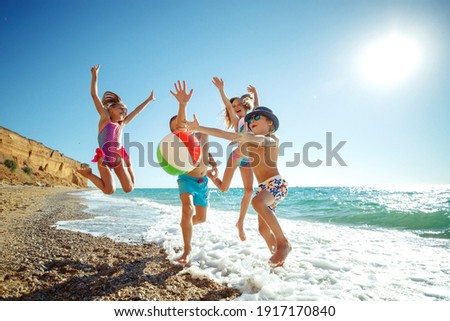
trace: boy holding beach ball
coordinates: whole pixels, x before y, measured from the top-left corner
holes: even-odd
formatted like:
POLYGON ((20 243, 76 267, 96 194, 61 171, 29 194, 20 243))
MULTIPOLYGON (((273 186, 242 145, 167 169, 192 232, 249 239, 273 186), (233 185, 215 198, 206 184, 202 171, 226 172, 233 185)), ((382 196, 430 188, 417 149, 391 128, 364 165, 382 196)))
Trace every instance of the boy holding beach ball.
MULTIPOLYGON (((193 225, 205 222, 209 203, 209 196, 207 172, 209 165, 213 167, 213 171, 217 171, 215 162, 208 151, 208 135, 199 133, 194 133, 199 142, 202 149, 202 155, 199 163, 189 172, 178 176, 178 185, 180 197, 182 204, 182 210, 181 227, 184 244, 184 250, 182 255, 177 261, 181 264, 186 264, 189 262, 191 250, 191 243, 193 232, 193 225)), ((186 81, 181 82, 179 80, 175 85, 175 92, 170 91, 179 103, 179 107, 178 114, 170 119, 170 129, 172 132, 177 131, 187 131, 186 120, 186 113, 187 105, 193 93, 193 88, 187 94, 186 87, 186 81)))

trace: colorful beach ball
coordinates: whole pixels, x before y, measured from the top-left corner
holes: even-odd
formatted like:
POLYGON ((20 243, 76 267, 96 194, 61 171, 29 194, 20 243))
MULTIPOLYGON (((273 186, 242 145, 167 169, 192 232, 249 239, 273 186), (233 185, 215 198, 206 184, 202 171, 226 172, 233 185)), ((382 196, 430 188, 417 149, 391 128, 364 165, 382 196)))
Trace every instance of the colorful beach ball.
POLYGON ((176 131, 169 134, 162 139, 159 144, 157 150, 157 158, 160 165, 169 175, 182 175, 192 170, 199 162, 201 158, 201 148, 200 143, 194 135, 188 132, 180 132, 176 131))

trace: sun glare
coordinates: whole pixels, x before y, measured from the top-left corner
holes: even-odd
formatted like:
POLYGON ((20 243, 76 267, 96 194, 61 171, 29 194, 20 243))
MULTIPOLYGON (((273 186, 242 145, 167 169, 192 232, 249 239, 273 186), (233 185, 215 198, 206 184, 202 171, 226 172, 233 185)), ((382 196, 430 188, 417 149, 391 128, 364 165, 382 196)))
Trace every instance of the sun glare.
POLYGON ((365 48, 360 58, 359 67, 361 73, 363 77, 369 84, 388 88, 399 84, 409 78, 417 68, 420 60, 420 48, 413 40, 403 36, 397 35, 391 35, 374 42, 365 48))

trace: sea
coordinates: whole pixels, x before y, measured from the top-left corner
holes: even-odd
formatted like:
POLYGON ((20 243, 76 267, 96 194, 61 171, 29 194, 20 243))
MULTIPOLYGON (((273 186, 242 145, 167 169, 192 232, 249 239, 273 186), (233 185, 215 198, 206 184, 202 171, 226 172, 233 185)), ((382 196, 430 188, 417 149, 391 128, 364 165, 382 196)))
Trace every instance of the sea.
MULTIPOLYGON (((207 222, 194 226, 191 262, 184 268, 183 273, 189 273, 195 278, 207 278, 239 289, 243 293, 235 300, 254 301, 311 301, 344 300, 367 301, 431 301, 450 300, 450 186, 434 186, 335 187, 291 187, 285 200, 278 205, 276 212, 280 223, 293 248, 283 267, 272 267, 267 263, 271 255, 257 229, 257 213, 250 207, 245 220, 246 241, 240 241, 236 227, 243 190, 239 188, 231 188, 226 194, 211 188, 207 222)), ((183 246, 180 224, 181 206, 177 189, 137 189, 128 194, 119 191, 112 195, 105 195, 97 190, 77 192, 92 219, 57 222, 56 227, 110 238, 117 241, 135 244, 153 242, 165 249, 170 260, 174 262, 181 254, 183 246)))

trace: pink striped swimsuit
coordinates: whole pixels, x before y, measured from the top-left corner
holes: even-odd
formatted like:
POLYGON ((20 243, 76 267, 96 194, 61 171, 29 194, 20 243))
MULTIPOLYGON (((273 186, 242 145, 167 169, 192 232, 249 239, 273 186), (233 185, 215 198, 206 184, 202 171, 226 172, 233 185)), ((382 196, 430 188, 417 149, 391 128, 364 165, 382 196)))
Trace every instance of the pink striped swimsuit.
POLYGON ((100 158, 103 159, 103 164, 111 168, 116 167, 120 164, 120 158, 124 159, 128 157, 128 155, 125 150, 121 144, 122 125, 118 123, 114 123, 109 121, 98 134, 98 138, 99 148, 96 149, 96 153, 92 162, 98 162, 100 158))
MULTIPOLYGON (((241 167, 247 166, 250 162, 250 158, 244 156, 240 154, 239 149, 240 148, 237 148, 233 150, 233 152, 229 155, 232 157, 238 162, 238 166, 241 167)), ((235 132, 243 132, 245 127, 245 117, 243 117, 239 119, 238 126, 238 130, 235 132)), ((251 132, 250 128, 249 131, 250 132, 251 132)))

